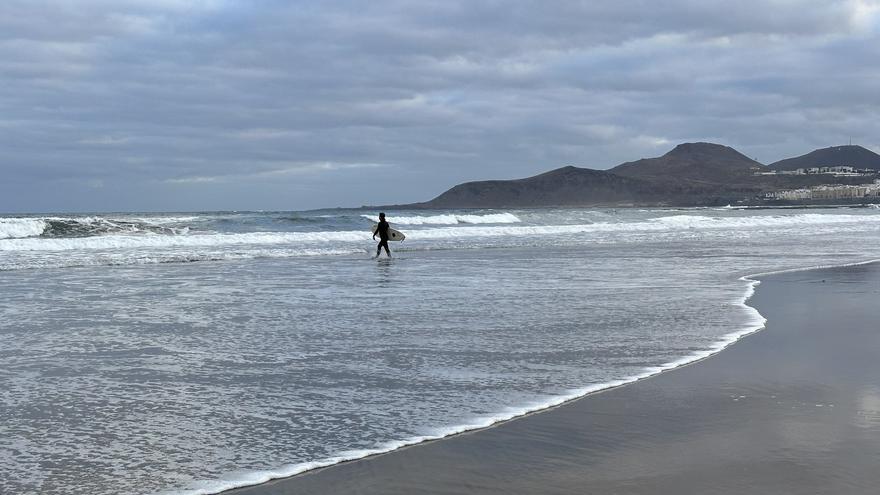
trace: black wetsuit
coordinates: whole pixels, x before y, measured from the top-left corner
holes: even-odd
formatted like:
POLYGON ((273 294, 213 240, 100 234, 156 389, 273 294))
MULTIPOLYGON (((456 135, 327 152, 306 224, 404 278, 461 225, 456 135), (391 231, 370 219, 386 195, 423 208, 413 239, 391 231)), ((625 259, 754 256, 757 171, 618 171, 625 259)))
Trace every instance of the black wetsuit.
POLYGON ((377 227, 375 234, 379 235, 380 241, 377 246, 377 252, 376 256, 378 257, 383 247, 389 257, 391 256, 390 251, 388 245, 389 234, 388 233, 390 226, 388 222, 384 220, 380 220, 377 227))

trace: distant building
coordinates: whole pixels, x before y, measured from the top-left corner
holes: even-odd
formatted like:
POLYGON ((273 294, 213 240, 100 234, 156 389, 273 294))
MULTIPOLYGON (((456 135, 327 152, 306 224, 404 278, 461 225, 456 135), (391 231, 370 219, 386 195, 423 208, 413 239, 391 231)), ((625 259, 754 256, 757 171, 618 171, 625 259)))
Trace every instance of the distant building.
POLYGON ((765 195, 765 199, 770 200, 807 200, 812 199, 812 195, 810 189, 798 189, 794 190, 787 190, 770 192, 765 195))
POLYGON ((782 200, 791 201, 814 200, 856 200, 868 198, 880 198, 880 180, 875 180, 874 183, 865 185, 823 185, 817 186, 807 189, 800 189, 776 191, 765 193, 764 200, 782 200))
POLYGON ((852 166, 824 166, 822 167, 799 168, 792 170, 776 170, 759 173, 755 175, 801 175, 824 174, 831 174, 837 176, 851 176, 874 175, 879 172, 872 169, 858 169, 852 166))

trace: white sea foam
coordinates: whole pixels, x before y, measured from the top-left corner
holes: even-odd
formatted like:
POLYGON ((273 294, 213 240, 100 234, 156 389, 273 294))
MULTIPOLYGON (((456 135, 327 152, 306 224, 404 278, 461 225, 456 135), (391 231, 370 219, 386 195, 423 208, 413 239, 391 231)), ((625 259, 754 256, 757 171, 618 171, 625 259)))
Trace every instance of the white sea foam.
POLYGON ((679 229, 722 228, 753 228, 821 225, 855 223, 861 222, 880 223, 880 217, 875 216, 842 214, 838 215, 807 213, 809 214, 786 215, 764 215, 736 217, 712 217, 697 215, 676 215, 657 218, 655 222, 679 229))
POLYGON ((48 222, 64 222, 86 226, 106 226, 115 227, 123 231, 130 231, 134 232, 140 230, 139 225, 156 226, 162 226, 170 224, 175 224, 188 223, 204 219, 202 217, 190 216, 137 217, 111 216, 96 216, 66 217, 50 216, 41 219, 48 222))
POLYGON ((161 217, 134 217, 129 220, 155 225, 176 224, 208 220, 206 217, 192 216, 165 216, 161 217))
MULTIPOLYGON (((875 215, 853 215, 830 212, 823 215, 805 214, 780 215, 776 212, 760 212, 754 216, 742 217, 739 212, 732 212, 715 219, 712 212, 648 210, 644 212, 605 213, 587 218, 583 212, 530 212, 527 225, 495 224, 484 225, 443 224, 408 227, 404 229, 410 240, 395 247, 404 250, 417 250, 471 247, 482 248, 520 245, 516 237, 537 236, 536 242, 549 246, 569 246, 572 239, 592 256, 593 241, 651 237, 653 232, 660 232, 663 239, 696 239, 698 253, 711 251, 715 256, 691 258, 694 264, 685 274, 676 270, 681 264, 676 251, 668 251, 663 247, 626 245, 619 249, 607 249, 607 259, 599 258, 586 269, 592 271, 610 263, 615 278, 620 273, 624 279, 635 274, 627 272, 626 252, 631 248, 639 253, 659 256, 653 261, 666 267, 656 273, 666 275, 662 280, 674 280, 677 272, 684 282, 673 287, 707 288, 716 299, 709 299, 722 306, 722 318, 695 319, 687 330, 698 334, 671 345, 676 349, 703 349, 699 352, 677 359, 657 357, 668 355, 665 340, 645 360, 657 365, 639 370, 626 367, 619 371, 597 368, 598 375, 586 374, 569 381, 563 374, 554 375, 554 382, 572 388, 549 398, 543 388, 533 388, 517 407, 504 407, 508 397, 498 398, 504 390, 525 391, 527 386, 500 387, 492 391, 482 390, 480 398, 498 391, 492 400, 472 410, 495 412, 484 416, 432 415, 416 417, 402 430, 382 430, 381 438, 397 440, 367 445, 364 450, 346 450, 346 445, 365 445, 361 442, 322 443, 328 438, 318 438, 313 445, 327 445, 320 457, 308 454, 309 450, 297 450, 297 442, 307 444, 311 437, 294 438, 292 443, 285 444, 273 435, 262 437, 256 435, 248 439, 284 449, 290 456, 280 459, 271 456, 255 458, 257 465, 268 467, 287 461, 288 465, 250 473, 237 470, 240 465, 221 455, 200 457, 186 472, 174 463, 148 474, 160 489, 172 486, 177 482, 189 484, 187 493, 213 493, 238 486, 249 485, 399 448, 403 446, 477 429, 551 407, 596 391, 618 386, 696 361, 716 353, 745 335, 762 327, 764 320, 758 312, 745 304, 759 282, 747 276, 737 281, 743 266, 755 267, 749 271, 768 270, 794 264, 817 264, 839 259, 861 259, 868 253, 877 254, 871 243, 880 225, 875 215), (780 246, 805 245, 804 251, 814 253, 779 259, 780 246), (418 424, 447 425, 437 429, 419 430, 418 424), (757 254, 749 254, 754 245, 767 248, 757 254), (578 383, 604 382, 577 389, 578 383), (855 245, 848 233, 860 234, 855 245), (627 232, 648 232, 641 236, 628 236, 627 232), (533 226, 537 219, 542 219, 546 225, 533 226), (726 275, 708 276, 721 271, 726 275), (711 235, 692 235, 711 231, 711 235), (189 483, 197 478, 206 481, 189 483)), ((318 256, 364 252, 373 248, 368 231, 335 232, 184 233, 180 235, 163 229, 126 233, 103 232, 91 237, 49 237, 48 231, 43 238, 6 238, 0 242, 0 268, 15 267, 85 266, 111 264, 133 264, 220 260, 261 257, 318 256), (29 246, 33 249, 18 249, 14 246, 29 246)), ((149 307, 156 317, 190 318, 193 312, 181 311, 177 299, 169 298, 170 303, 153 305, 152 296, 146 294, 140 307, 149 307)), ((182 272, 219 274, 228 268, 237 269, 238 264, 201 267, 182 267, 182 272)), ((191 445, 194 435, 180 435, 185 423, 173 421, 174 446, 191 445)), ((644 301, 636 308, 626 306, 628 298, 620 298, 622 302, 617 308, 634 318, 636 327, 639 314, 649 310, 644 301)), ((10 305, 10 321, 18 324, 27 317, 28 304, 10 305)), ((61 275, 72 281, 82 280, 79 275, 101 275, 104 270, 71 270, 61 275)), ((247 413, 262 418, 276 418, 269 405, 262 404, 247 413)), ((660 324, 674 333, 681 319, 669 313, 660 324)), ((127 314, 126 306, 131 300, 114 301, 123 310, 113 312, 121 321, 140 315, 127 314)), ((598 289, 605 290, 614 287, 614 281, 596 275, 598 289)), ((159 427, 141 434, 139 438, 150 438, 163 433, 162 426, 170 422, 162 420, 159 427)), ((14 274, 16 280, 41 279, 41 272, 14 274)), ((107 455, 102 461, 127 462, 127 458, 118 453, 107 455)), ((283 270, 278 288, 297 278, 283 270)), ((351 276, 349 263, 341 263, 343 277, 351 276)), ((127 218, 126 222, 136 221, 146 225, 151 217, 145 214, 143 219, 127 218)), ((305 263, 284 263, 292 268, 298 265, 308 268, 321 264, 305 263)), ((407 405, 417 408, 426 403, 427 396, 407 405)), ((249 362, 236 350, 229 359, 241 359, 241 363, 249 362)), ((208 433, 196 423, 190 423, 193 432, 208 433)), ((267 222, 256 224, 280 229, 279 222, 267 222)), ((687 304, 706 303, 695 294, 687 304)), ((260 307, 266 316, 271 316, 272 305, 260 307)), ((235 406, 223 404, 222 410, 242 411, 235 406)), ((23 385, 21 390, 31 391, 37 382, 23 385)), ((334 408, 311 411, 321 416, 334 408)), ((77 291, 71 295, 73 304, 79 304, 77 291)), ((220 283, 217 294, 225 294, 225 284, 220 283)), ((661 280, 652 274, 645 283, 661 280)), ((584 288, 579 285, 570 285, 573 292, 584 288)), ((159 454, 151 461, 161 466, 159 454)), ((518 377, 521 383, 530 384, 526 377, 518 377)), ((73 444, 78 444, 79 438, 67 438, 73 444)), ((468 407, 468 403, 458 402, 456 407, 468 407)), ((133 475, 128 484, 138 486, 133 475)), ((479 289, 486 288, 482 282, 474 284, 479 289)), ((17 458, 6 458, 7 462, 17 463, 17 458)), ((34 316, 51 312, 33 311, 34 316)), ((434 261, 443 261, 447 256, 439 256, 434 261)), ((209 346, 204 354, 214 355, 209 346)), ((408 268, 406 262, 394 268, 408 268)), ((263 276, 274 276, 270 269, 263 276)), ((229 444, 236 443, 239 439, 231 438, 229 444)), ((69 396, 61 390, 58 397, 69 396)), ((57 304, 51 297, 46 303, 57 304)), ((169 385, 170 394, 177 389, 169 385)), ((218 309, 226 305, 218 301, 218 309)), ((363 264, 362 269, 375 264, 363 264)), ((26 292, 12 290, 10 294, 26 292)), ((604 247, 595 251, 605 253, 604 247)), ((186 223, 195 220, 168 223, 186 223)))
MULTIPOLYGON (((520 223, 521 221, 518 217, 510 213, 499 213, 495 214, 485 214, 481 215, 467 214, 449 214, 426 216, 400 216, 388 217, 389 221, 395 224, 410 225, 446 225, 469 224, 503 224, 520 223)), ((373 221, 378 221, 378 217, 370 215, 362 215, 362 217, 373 221)))
POLYGON ((781 273, 803 271, 834 267, 855 266, 880 262, 879 259, 836 265, 825 265, 773 271, 744 276, 738 280, 747 283, 742 297, 734 303, 746 310, 748 315, 741 328, 724 336, 708 348, 658 366, 646 368, 640 373, 628 378, 610 381, 570 391, 566 394, 554 396, 544 401, 534 402, 516 408, 507 408, 496 414, 475 418, 468 423, 437 429, 429 434, 381 444, 373 449, 353 450, 320 460, 283 466, 277 469, 252 472, 238 478, 200 482, 196 488, 176 493, 183 495, 210 495, 231 489, 260 484, 276 479, 291 477, 312 470, 366 457, 390 452, 408 446, 449 437, 466 432, 485 428, 531 414, 544 411, 600 391, 604 391, 632 383, 703 360, 720 352, 744 337, 764 329, 767 321, 755 308, 747 304, 760 282, 757 277, 781 273))
POLYGON ((427 229, 416 231, 410 235, 410 239, 435 239, 464 236, 494 237, 501 236, 537 236, 614 232, 648 232, 692 230, 743 229, 780 228, 785 227, 818 227, 831 225, 860 224, 870 223, 880 226, 880 216, 803 214, 803 215, 742 217, 719 218, 694 215, 678 215, 663 217, 641 222, 601 222, 585 224, 536 226, 476 226, 455 230, 443 228, 427 229))
MULTIPOLYGON (((800 215, 717 218, 695 215, 675 215, 638 222, 602 222, 587 224, 531 226, 505 225, 476 225, 456 228, 442 227, 413 230, 406 233, 411 241, 441 240, 445 239, 544 236, 618 232, 652 232, 686 230, 740 229, 795 227, 801 228, 851 224, 874 224, 880 226, 880 216, 804 214, 800 215)), ((66 238, 44 238, 26 237, 39 229, 38 223, 22 223, 10 228, 8 232, 16 234, 0 241, 0 251, 44 251, 105 250, 135 248, 220 247, 227 246, 305 244, 311 247, 337 243, 359 243, 371 241, 370 233, 365 231, 277 232, 192 234, 186 235, 145 235, 107 234, 99 236, 66 238)))
MULTIPOLYGON (((747 304, 760 281, 750 278, 758 275, 740 277, 746 284, 743 296, 734 303, 746 310, 748 315, 741 328, 724 336, 708 348, 658 366, 645 368, 642 372, 630 377, 591 385, 517 407, 509 407, 494 414, 474 418, 466 423, 436 429, 427 434, 383 443, 372 449, 350 450, 328 458, 283 466, 276 469, 255 471, 233 478, 197 482, 191 489, 169 493, 184 495, 211 495, 237 488, 265 483, 272 480, 291 477, 308 471, 394 451, 404 447, 446 438, 466 432, 483 429, 518 418, 547 410, 601 391, 612 389, 652 377, 661 373, 695 363, 718 353, 748 335, 763 329, 767 320, 754 308, 747 304)), ((850 263, 854 265, 871 262, 850 263)))
POLYGON ((69 266, 121 265, 169 263, 180 263, 206 261, 221 261, 262 258, 288 258, 318 256, 333 256, 364 253, 365 249, 357 248, 342 249, 338 248, 326 249, 298 248, 296 249, 256 249, 245 251, 224 251, 196 253, 150 253, 141 255, 128 253, 122 254, 111 254, 93 258, 77 259, 68 259, 69 266))
POLYGON ((845 263, 817 265, 769 271, 748 275, 742 278, 744 280, 754 281, 755 278, 787 273, 793 273, 826 269, 835 268, 840 268, 867 265, 869 264, 880 263, 880 259, 870 259, 861 261, 845 263))
POLYGON ((146 235, 134 236, 122 234, 75 238, 41 238, 7 239, 0 243, 0 251, 59 251, 82 250, 104 250, 138 248, 216 247, 251 245, 272 245, 309 242, 313 243, 342 242, 361 242, 370 240, 370 232, 352 231, 341 231, 337 232, 312 232, 220 234, 164 235, 146 235))
POLYGON ((46 222, 38 218, 0 218, 0 239, 10 239, 38 236, 43 233, 46 227, 46 222))

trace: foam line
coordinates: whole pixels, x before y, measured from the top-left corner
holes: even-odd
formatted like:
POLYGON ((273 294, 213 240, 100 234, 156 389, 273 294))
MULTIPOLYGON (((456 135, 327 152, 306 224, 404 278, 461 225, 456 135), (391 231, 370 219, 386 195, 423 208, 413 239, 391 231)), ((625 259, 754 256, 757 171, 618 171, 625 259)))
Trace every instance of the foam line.
POLYGON ((495 415, 476 418, 469 423, 440 429, 431 434, 384 443, 372 449, 346 451, 338 455, 320 460, 290 465, 273 470, 257 471, 237 479, 202 482, 198 488, 175 493, 182 495, 211 495, 236 488, 260 484, 276 479, 291 477, 308 471, 375 455, 387 453, 401 448, 429 441, 438 440, 469 431, 482 429, 517 418, 547 410, 601 391, 605 391, 638 381, 703 360, 720 352, 744 337, 764 329, 767 320, 753 307, 747 304, 755 292, 756 287, 761 283, 758 277, 776 274, 840 267, 857 266, 880 262, 880 258, 865 261, 834 265, 814 266, 766 272, 743 276, 737 280, 747 283, 746 290, 736 304, 749 312, 749 317, 741 329, 725 335, 708 349, 696 352, 682 358, 659 366, 646 368, 643 372, 632 377, 598 384, 574 390, 567 394, 556 396, 542 402, 535 402, 516 408, 509 408, 495 415))
POLYGON ((716 354, 747 335, 757 332, 765 327, 766 319, 754 308, 747 305, 747 301, 754 295, 755 287, 761 283, 748 277, 742 277, 737 280, 744 281, 747 285, 742 297, 735 303, 748 311, 749 317, 741 329, 725 335, 706 350, 695 352, 680 359, 657 366, 645 368, 642 372, 632 377, 600 383, 573 390, 568 393, 551 397, 547 400, 534 402, 517 407, 508 408, 494 415, 474 418, 469 423, 442 428, 426 435, 411 437, 402 440, 387 442, 372 449, 346 451, 334 456, 319 460, 294 464, 270 470, 252 472, 240 478, 235 479, 200 482, 198 487, 180 492, 168 492, 183 495, 210 495, 237 488, 260 484, 276 479, 291 477, 308 471, 389 452, 412 445, 445 438, 465 432, 482 429, 521 417, 550 409, 595 393, 612 389, 651 377, 670 370, 694 363, 716 354))
MULTIPOLYGON (((518 217, 510 213, 498 213, 496 214, 485 214, 481 215, 469 214, 450 214, 427 216, 389 216, 389 221, 396 224, 409 225, 424 225, 428 224, 441 225, 472 224, 499 224, 520 223, 521 221, 518 217)), ((379 217, 365 214, 360 216, 369 220, 377 222, 379 217)))
MULTIPOLYGON (((880 216, 805 214, 801 215, 736 218, 717 218, 694 215, 674 215, 641 222, 625 223, 612 223, 604 222, 588 224, 543 226, 519 226, 511 225, 432 228, 410 231, 409 240, 432 240, 468 237, 487 237, 549 235, 563 235, 610 232, 651 232, 696 229, 727 229, 765 227, 769 228, 856 223, 861 224, 870 223, 880 225, 880 216)), ((18 238, 0 239, 0 251, 62 251, 80 249, 87 250, 154 247, 187 247, 231 246, 250 244, 266 244, 340 242, 361 242, 371 240, 368 231, 286 232, 267 232, 231 234, 189 234, 187 230, 171 234, 141 233, 143 235, 111 234, 90 237, 18 238)), ((37 227, 27 227, 33 231, 37 227)))
POLYGON ((838 264, 816 265, 805 267, 786 269, 763 272, 742 277, 741 279, 750 280, 757 278, 779 274, 800 272, 836 268, 841 268, 866 265, 876 263, 880 263, 880 259, 870 259, 870 260, 855 262, 838 264))
POLYGON ((94 250, 136 248, 191 247, 213 247, 247 245, 266 245, 309 242, 361 242, 370 240, 369 231, 340 231, 338 232, 282 232, 231 234, 205 234, 171 235, 150 234, 140 235, 124 235, 116 234, 88 237, 66 238, 39 238, 7 239, 0 243, 0 251, 49 251, 94 250))

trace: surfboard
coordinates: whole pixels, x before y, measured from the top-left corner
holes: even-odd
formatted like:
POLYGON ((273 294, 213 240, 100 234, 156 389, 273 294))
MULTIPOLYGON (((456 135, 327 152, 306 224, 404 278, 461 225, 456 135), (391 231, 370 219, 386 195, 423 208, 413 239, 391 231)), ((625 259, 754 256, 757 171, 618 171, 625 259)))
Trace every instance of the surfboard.
MULTIPOLYGON (((403 241, 406 237, 404 234, 394 229, 388 228, 389 241, 403 241)), ((376 233, 378 228, 378 224, 373 224, 371 232, 374 234, 376 233)))

